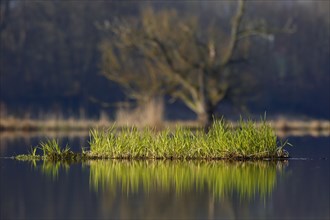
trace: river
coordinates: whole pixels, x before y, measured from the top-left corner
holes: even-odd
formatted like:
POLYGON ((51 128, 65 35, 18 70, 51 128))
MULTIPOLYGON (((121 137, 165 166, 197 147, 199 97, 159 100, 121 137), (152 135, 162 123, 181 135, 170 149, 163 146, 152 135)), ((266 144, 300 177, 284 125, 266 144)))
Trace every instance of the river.
MULTIPOLYGON (((212 162, 192 161, 92 161, 74 164, 58 164, 22 162, 3 158, 27 152, 30 146, 34 146, 46 137, 33 136, 19 136, 1 137, 1 156, 0 219, 267 219, 329 219, 329 179, 330 137, 319 137, 305 136, 288 138, 293 147, 287 147, 291 157, 289 160, 280 162, 234 162, 216 161, 212 162)), ((60 139, 64 143, 68 143, 77 151, 81 146, 86 147, 88 140, 88 136, 70 135, 61 135, 60 139)))

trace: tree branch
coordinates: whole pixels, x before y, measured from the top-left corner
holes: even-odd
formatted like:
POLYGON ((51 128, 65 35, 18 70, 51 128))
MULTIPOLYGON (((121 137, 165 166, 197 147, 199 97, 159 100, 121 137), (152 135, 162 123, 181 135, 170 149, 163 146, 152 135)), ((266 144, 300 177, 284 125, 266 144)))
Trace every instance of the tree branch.
POLYGON ((291 25, 291 20, 288 20, 288 21, 284 26, 283 28, 274 28, 260 27, 244 30, 239 32, 238 34, 237 41, 253 36, 259 36, 267 39, 271 39, 273 34, 280 33, 286 33, 291 34, 295 32, 296 31, 296 27, 291 25))
POLYGON ((222 61, 222 65, 225 66, 232 57, 235 49, 237 45, 237 41, 238 33, 244 12, 245 4, 245 0, 238 0, 238 5, 235 16, 233 18, 232 22, 230 40, 229 45, 224 57, 224 58, 222 61))
POLYGON ((156 43, 156 44, 161 51, 164 56, 165 60, 165 61, 170 69, 171 69, 172 76, 185 88, 191 93, 193 98, 197 100, 198 96, 198 93, 195 87, 192 86, 189 81, 188 81, 179 74, 183 74, 186 71, 182 72, 176 68, 175 69, 174 63, 166 48, 166 46, 159 40, 155 37, 151 39, 151 40, 156 43))
POLYGON ((171 94, 173 98, 177 98, 183 101, 187 106, 189 108, 193 111, 196 112, 198 112, 197 105, 196 107, 196 102, 191 100, 191 98, 187 95, 182 92, 183 91, 174 90, 174 91, 169 94, 171 94))

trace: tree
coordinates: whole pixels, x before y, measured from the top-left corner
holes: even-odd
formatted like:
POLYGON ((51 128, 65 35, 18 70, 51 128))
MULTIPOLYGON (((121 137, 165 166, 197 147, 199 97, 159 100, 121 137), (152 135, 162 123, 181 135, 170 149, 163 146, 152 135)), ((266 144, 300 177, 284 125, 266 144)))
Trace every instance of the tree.
MULTIPOLYGON (((220 31, 213 24, 202 27, 197 17, 180 15, 174 10, 163 10, 156 13, 150 8, 143 10, 140 19, 128 20, 111 25, 107 23, 105 29, 111 30, 111 40, 107 39, 101 46, 102 56, 102 71, 109 79, 117 82, 123 86, 131 97, 139 99, 146 96, 151 97, 157 94, 168 94, 174 98, 182 100, 190 109, 196 113, 199 121, 204 125, 209 126, 216 108, 219 103, 227 97, 241 90, 252 81, 244 81, 247 76, 242 69, 245 65, 246 55, 249 48, 249 38, 256 35, 272 40, 272 35, 277 29, 270 29, 263 23, 243 21, 245 0, 239 0, 237 8, 231 20, 230 32, 220 31)), ((284 29, 289 30, 288 26, 284 29)))

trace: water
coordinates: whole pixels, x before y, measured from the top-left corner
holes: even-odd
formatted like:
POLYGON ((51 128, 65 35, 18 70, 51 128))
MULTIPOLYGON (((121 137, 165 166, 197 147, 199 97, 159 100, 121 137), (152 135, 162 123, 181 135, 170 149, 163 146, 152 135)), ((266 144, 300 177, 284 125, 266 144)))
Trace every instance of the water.
MULTIPOLYGON (((329 219, 329 159, 330 137, 321 137, 317 138, 305 136, 306 137, 289 137, 290 142, 296 146, 288 149, 293 159, 283 162, 244 162, 176 162, 128 161, 124 162, 116 161, 94 161, 69 165, 61 164, 49 164, 41 162, 35 163, 21 162, 9 159, 1 159, 0 215, 1 219, 178 219, 282 219, 329 219)), ((1 136, 1 157, 10 156, 14 154, 25 153, 30 146, 34 146, 40 141, 39 137, 20 138, 15 136, 10 138, 1 136)), ((87 137, 64 137, 63 142, 69 142, 77 151, 81 145, 87 145, 87 137)))

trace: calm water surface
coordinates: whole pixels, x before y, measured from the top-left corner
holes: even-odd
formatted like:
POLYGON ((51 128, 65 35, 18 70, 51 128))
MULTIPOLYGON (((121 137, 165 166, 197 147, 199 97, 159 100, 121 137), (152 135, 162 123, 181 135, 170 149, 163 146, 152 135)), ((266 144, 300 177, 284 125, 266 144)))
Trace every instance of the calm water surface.
MULTIPOLYGON (((111 161, 95 161, 70 165, 21 162, 9 159, 0 159, 1 170, 0 177, 0 219, 157 219, 266 219, 329 219, 329 161, 330 137, 315 138, 306 136, 288 138, 294 147, 287 148, 293 158, 285 162, 210 162, 171 162, 133 161, 129 162, 111 161)), ((39 142, 40 138, 1 137, 1 157, 25 153, 30 146, 34 146, 39 142)), ((69 142, 77 151, 80 146, 87 145, 87 137, 78 138, 64 138, 63 143, 69 142)))

